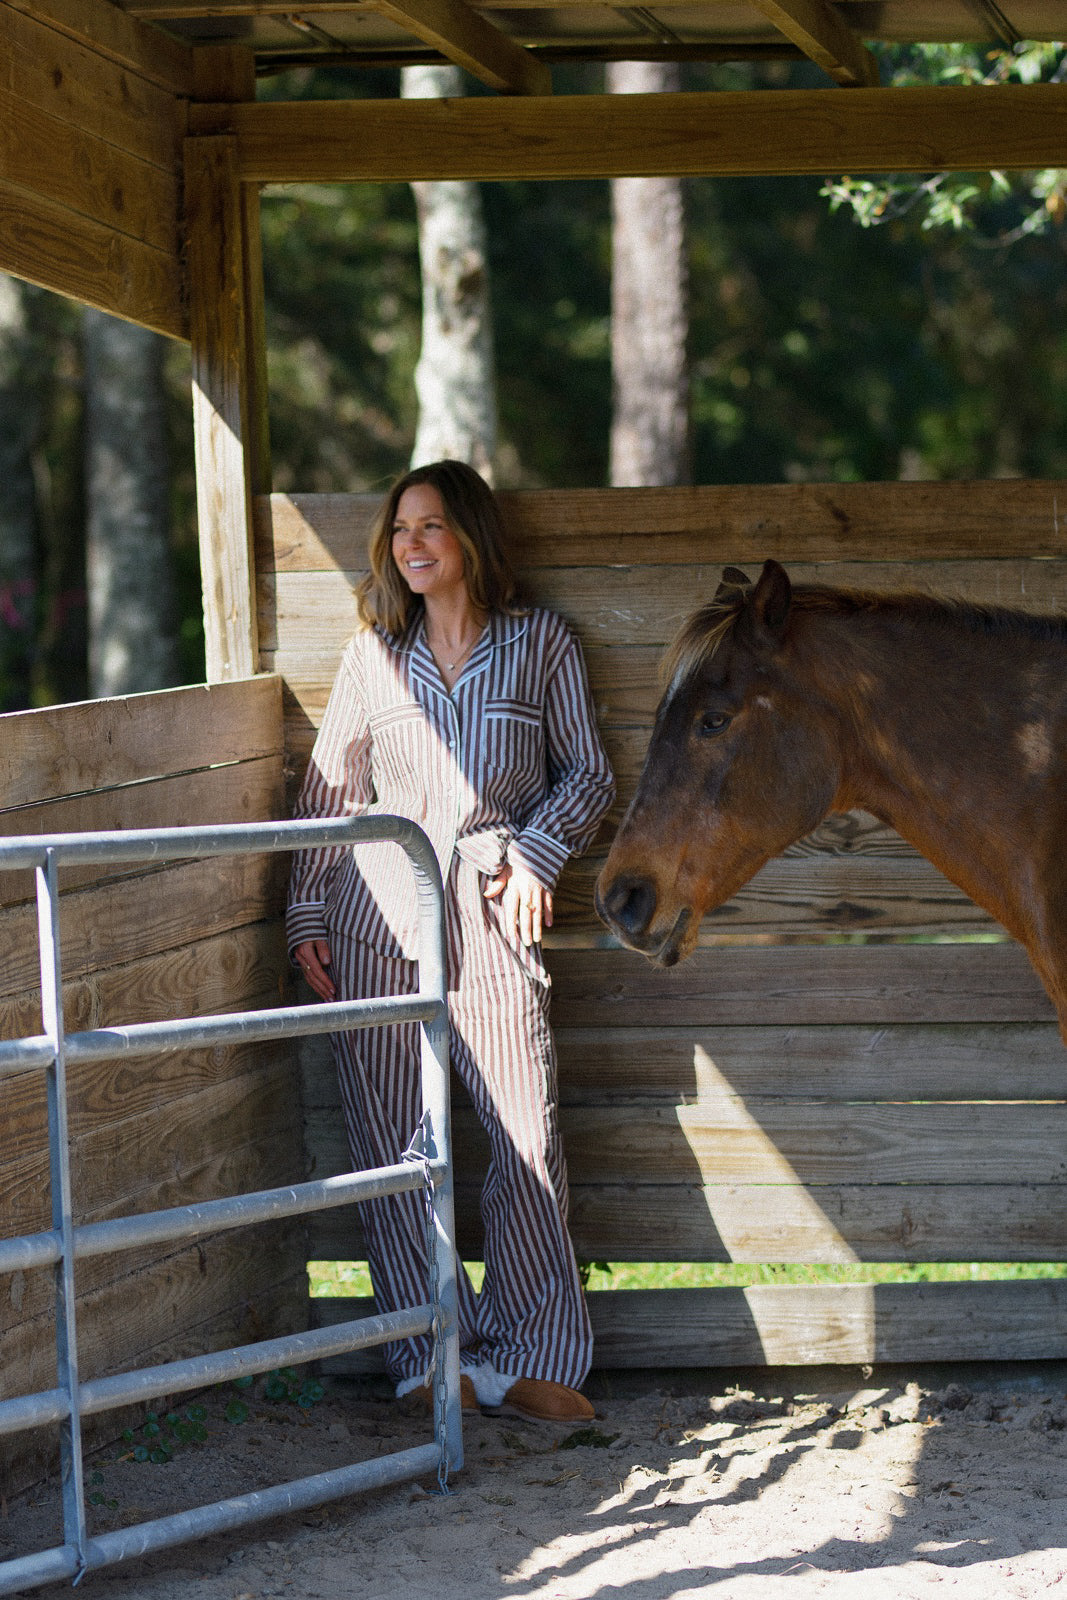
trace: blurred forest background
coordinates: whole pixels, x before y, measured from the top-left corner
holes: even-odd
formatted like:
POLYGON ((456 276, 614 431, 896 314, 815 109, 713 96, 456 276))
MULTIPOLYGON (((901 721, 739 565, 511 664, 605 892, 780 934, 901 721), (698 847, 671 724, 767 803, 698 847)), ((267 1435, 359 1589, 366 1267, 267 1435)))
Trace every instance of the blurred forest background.
MULTIPOLYGON (((1067 476, 1067 239, 1063 173, 868 181, 764 178, 684 181, 686 473, 699 484, 1067 476)), ((203 679, 203 663, 187 350, 0 274, 0 711, 203 679), (144 681, 108 687, 109 606, 122 605, 107 568, 121 546, 140 564, 158 602, 135 649, 144 681), (140 458, 141 499, 125 498, 122 456, 140 458)), ((262 206, 274 486, 278 491, 382 490, 410 461, 418 422, 415 377, 422 332, 416 199, 408 185, 268 188, 262 206)), ((496 486, 597 486, 612 481, 612 195, 608 182, 482 184, 497 411, 496 486)), ((964 51, 884 56, 882 81, 939 81, 963 75, 1063 78, 1062 46, 976 55, 964 51)), ((261 98, 320 98, 398 93, 398 74, 306 72, 262 83, 261 98)), ((681 67, 680 88, 782 88, 815 82, 813 67, 681 67)), ((557 70, 557 93, 600 91, 603 69, 557 70)))

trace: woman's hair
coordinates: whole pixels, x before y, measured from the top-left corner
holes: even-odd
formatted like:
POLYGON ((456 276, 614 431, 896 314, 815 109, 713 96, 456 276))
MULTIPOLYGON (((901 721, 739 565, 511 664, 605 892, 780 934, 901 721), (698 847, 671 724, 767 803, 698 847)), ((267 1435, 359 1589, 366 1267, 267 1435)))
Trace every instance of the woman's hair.
POLYGON ((462 551, 465 583, 472 602, 482 610, 521 611, 516 602, 517 587, 499 507, 491 489, 474 469, 458 460, 445 460, 412 469, 395 482, 377 517, 369 543, 370 571, 357 587, 358 612, 365 627, 380 626, 395 637, 403 633, 424 601, 413 594, 398 570, 392 554, 393 529, 401 496, 411 487, 428 483, 440 493, 448 526, 458 540, 462 551))

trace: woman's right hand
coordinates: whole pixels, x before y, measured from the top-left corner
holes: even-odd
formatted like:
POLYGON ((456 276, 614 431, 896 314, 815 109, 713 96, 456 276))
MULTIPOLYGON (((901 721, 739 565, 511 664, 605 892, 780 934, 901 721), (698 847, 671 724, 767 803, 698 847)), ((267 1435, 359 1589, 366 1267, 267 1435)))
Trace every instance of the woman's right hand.
POLYGON ((332 1001, 336 996, 336 989, 330 973, 331 957, 328 942, 322 939, 301 941, 293 950, 293 957, 303 973, 309 985, 322 1001, 332 1001))

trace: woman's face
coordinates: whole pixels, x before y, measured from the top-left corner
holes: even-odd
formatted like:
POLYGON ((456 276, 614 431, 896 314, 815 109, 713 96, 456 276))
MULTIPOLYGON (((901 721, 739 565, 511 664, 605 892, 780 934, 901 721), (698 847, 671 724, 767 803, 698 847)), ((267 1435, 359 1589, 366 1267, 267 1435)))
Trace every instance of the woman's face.
POLYGON ((399 571, 413 593, 430 600, 455 596, 458 590, 466 591, 462 547, 448 524, 441 495, 431 484, 418 484, 405 489, 398 502, 392 532, 392 555, 399 571))

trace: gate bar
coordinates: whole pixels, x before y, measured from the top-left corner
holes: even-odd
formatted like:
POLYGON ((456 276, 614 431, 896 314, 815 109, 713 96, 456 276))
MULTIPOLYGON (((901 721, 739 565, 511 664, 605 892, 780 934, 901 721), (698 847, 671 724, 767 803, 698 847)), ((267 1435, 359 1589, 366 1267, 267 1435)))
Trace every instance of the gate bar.
POLYGON ((0 870, 31 867, 36 871, 44 1035, 0 1044, 0 1074, 43 1068, 48 1083, 53 1222, 51 1231, 0 1242, 0 1271, 51 1263, 56 1279, 58 1389, 0 1404, 0 1434, 45 1421, 61 1423, 64 1545, 0 1564, 0 1594, 89 1571, 139 1553, 435 1469, 443 1485, 448 1468, 462 1466, 457 1286, 449 1128, 447 989, 441 872, 428 838, 411 819, 383 816, 83 834, 43 835, 0 841, 0 870), (61 863, 105 864, 311 848, 346 848, 357 842, 399 842, 414 867, 418 903, 420 992, 417 996, 305 1006, 94 1030, 66 1037, 63 1028, 57 868, 61 863), (424 1150, 402 1166, 73 1228, 65 1073, 67 1063, 153 1053, 237 1039, 266 1039, 386 1024, 402 1019, 421 1022, 424 1150), (172 1239, 424 1186, 429 1198, 432 1298, 429 1305, 80 1384, 78 1377, 73 1267, 76 1257, 172 1239), (80 1416, 171 1390, 192 1387, 429 1331, 440 1337, 433 1443, 90 1539, 86 1526, 80 1416))
MULTIPOLYGON (((302 1364, 430 1331, 434 1309, 428 1304, 385 1313, 229 1349, 86 1382, 78 1390, 78 1411, 82 1414, 94 1414, 166 1394, 214 1385, 293 1364, 302 1364)), ((71 1412, 67 1391, 59 1387, 0 1403, 0 1435, 64 1420, 71 1412)))
MULTIPOLYGON (((160 1242, 195 1237, 203 1233, 313 1212, 401 1193, 421 1186, 422 1174, 410 1162, 357 1174, 346 1174, 298 1185, 73 1227, 75 1260, 160 1242)), ((58 1259, 62 1246, 55 1231, 0 1241, 0 1274, 49 1265, 58 1259)), ((436 1186, 441 1182, 445 1166, 439 1160, 430 1164, 436 1186)))

